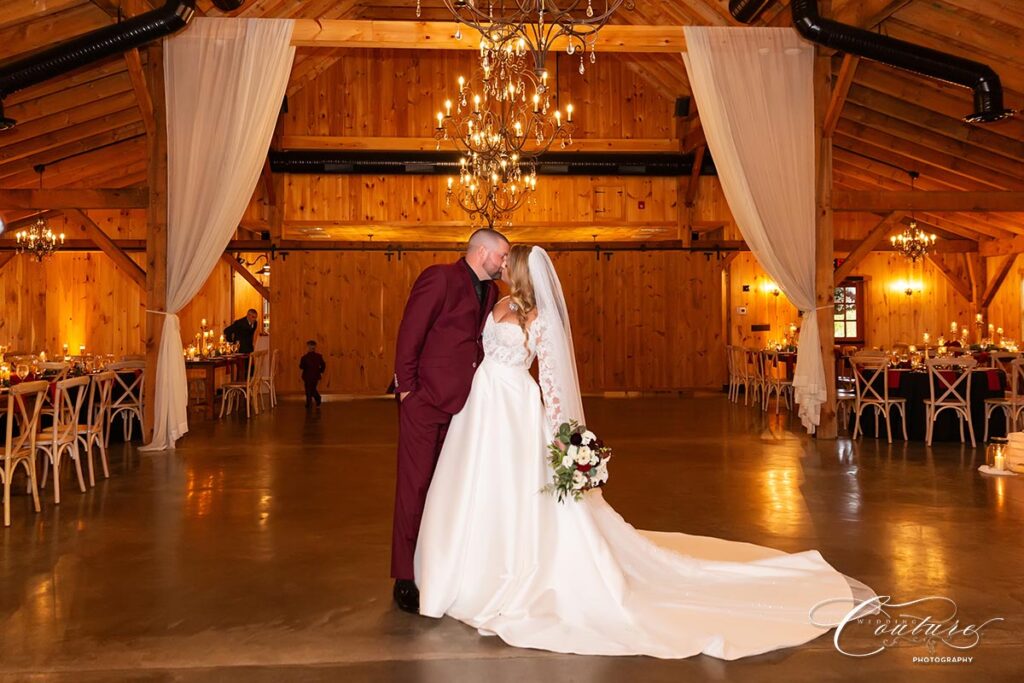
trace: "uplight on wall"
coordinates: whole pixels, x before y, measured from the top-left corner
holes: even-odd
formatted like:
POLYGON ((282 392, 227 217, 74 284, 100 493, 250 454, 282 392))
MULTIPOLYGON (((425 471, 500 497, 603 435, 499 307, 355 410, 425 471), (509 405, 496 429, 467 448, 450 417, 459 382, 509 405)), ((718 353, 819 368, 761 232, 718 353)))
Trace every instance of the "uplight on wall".
POLYGON ((769 280, 765 280, 761 285, 761 291, 767 294, 770 294, 777 297, 781 294, 781 290, 779 288, 774 282, 769 280))

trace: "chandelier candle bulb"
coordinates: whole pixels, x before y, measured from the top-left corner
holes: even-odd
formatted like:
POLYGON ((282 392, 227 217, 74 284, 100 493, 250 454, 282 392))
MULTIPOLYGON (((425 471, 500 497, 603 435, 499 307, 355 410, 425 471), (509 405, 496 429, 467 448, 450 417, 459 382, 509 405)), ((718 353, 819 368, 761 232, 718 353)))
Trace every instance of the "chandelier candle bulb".
POLYGON ((566 109, 567 117, 567 122, 572 122, 573 106, 572 104, 568 104, 566 109))
POLYGON ((437 112, 436 116, 437 118, 437 128, 440 130, 443 126, 443 115, 441 112, 437 112))
POLYGON ((451 112, 452 104, 451 100, 445 100, 445 102, 446 116, 450 117, 451 116, 451 112))

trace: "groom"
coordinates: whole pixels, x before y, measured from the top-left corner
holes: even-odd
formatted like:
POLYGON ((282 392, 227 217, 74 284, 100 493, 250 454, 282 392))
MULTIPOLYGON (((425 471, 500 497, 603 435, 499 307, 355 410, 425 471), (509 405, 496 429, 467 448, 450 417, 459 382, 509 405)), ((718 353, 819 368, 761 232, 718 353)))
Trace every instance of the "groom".
POLYGON ((419 593, 414 581, 413 560, 425 499, 452 416, 461 410, 467 399, 477 366, 483 359, 482 332, 485 321, 497 298, 497 286, 493 281, 499 279, 510 249, 509 241, 499 232, 486 228, 475 231, 469 240, 465 256, 453 264, 429 266, 417 279, 409 296, 398 333, 396 355, 395 390, 399 397, 399 432, 391 575, 395 579, 394 600, 403 611, 419 613, 419 593))

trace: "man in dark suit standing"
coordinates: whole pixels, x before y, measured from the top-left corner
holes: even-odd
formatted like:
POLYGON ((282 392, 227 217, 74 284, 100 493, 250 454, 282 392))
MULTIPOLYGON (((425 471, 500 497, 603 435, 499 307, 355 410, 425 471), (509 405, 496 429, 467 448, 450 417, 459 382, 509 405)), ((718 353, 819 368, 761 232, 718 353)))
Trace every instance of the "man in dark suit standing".
POLYGON ((471 236, 465 256, 453 264, 428 266, 417 279, 405 307, 396 345, 395 386, 399 399, 399 441, 391 573, 395 580, 394 599, 401 609, 415 613, 419 611, 419 594, 414 582, 413 557, 426 496, 451 418, 466 402, 477 366, 483 359, 482 332, 486 317, 497 301, 497 287, 494 281, 500 278, 510 247, 508 239, 493 229, 480 229, 471 236))
POLYGON ((249 309, 245 317, 234 321, 231 325, 224 329, 223 333, 226 341, 233 343, 239 342, 239 353, 253 353, 254 349, 253 339, 256 331, 258 316, 256 309, 249 309))

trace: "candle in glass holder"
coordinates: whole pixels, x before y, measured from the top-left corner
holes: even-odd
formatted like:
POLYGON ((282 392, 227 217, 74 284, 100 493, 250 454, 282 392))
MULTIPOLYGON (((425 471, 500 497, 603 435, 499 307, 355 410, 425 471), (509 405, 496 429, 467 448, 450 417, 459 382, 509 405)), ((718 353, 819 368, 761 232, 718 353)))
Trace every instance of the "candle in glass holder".
POLYGON ((996 331, 999 336, 1003 335, 1003 328, 999 327, 996 331))
POLYGON ((63 351, 64 355, 67 355, 69 350, 69 345, 66 343, 64 343, 63 346, 63 351))
POLYGON ((79 349, 80 355, 84 356, 86 348, 84 344, 82 345, 80 345, 79 349))
POLYGON ((207 324, 207 320, 204 318, 202 319, 201 320, 201 327, 205 328, 207 324))
POLYGON ((923 341, 926 346, 929 343, 930 337, 929 333, 925 332, 923 335, 923 341))
POLYGON ((976 322, 981 323, 983 320, 983 316, 981 313, 977 313, 975 317, 976 322))
POLYGON ((965 327, 961 329, 961 336, 965 338, 968 336, 968 329, 965 327))
POLYGON ((993 469, 1001 471, 1005 469, 1005 457, 1002 452, 998 452, 994 455, 993 462, 993 469))
POLYGON ((958 326, 957 322, 953 321, 950 326, 950 331, 955 334, 958 330, 958 326))
POLYGON ((989 322, 988 328, 988 332, 990 336, 994 334, 995 328, 994 324, 990 323, 989 322))
POLYGON ((39 360, 42 362, 46 362, 46 357, 47 359, 46 352, 42 350, 39 354, 39 360))

